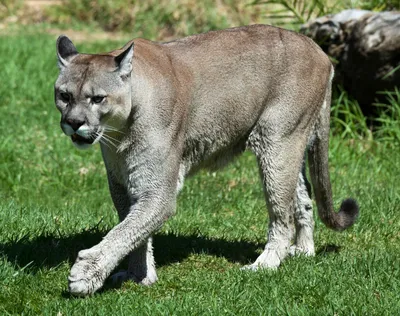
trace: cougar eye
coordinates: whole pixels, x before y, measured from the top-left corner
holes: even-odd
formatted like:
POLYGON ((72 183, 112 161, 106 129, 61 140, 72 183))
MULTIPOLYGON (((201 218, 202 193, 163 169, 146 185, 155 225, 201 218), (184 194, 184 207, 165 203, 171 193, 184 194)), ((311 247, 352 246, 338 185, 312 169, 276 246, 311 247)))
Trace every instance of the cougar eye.
POLYGON ((69 103, 71 99, 71 95, 68 93, 62 92, 61 94, 60 92, 60 97, 63 102, 68 103, 69 103))
POLYGON ((105 98, 104 96, 95 96, 91 98, 92 102, 98 104, 102 102, 105 98))

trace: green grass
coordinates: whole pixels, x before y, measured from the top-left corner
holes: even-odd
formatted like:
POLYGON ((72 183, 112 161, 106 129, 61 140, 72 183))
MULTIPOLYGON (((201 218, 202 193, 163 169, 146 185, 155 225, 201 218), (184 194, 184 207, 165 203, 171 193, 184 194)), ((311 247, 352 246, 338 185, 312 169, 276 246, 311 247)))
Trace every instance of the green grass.
MULTIPOLYGON (((256 259, 266 241, 267 213, 254 157, 248 153, 220 172, 212 173, 203 172, 188 180, 179 198, 176 216, 169 220, 155 237, 155 254, 160 282, 151 287, 142 287, 129 282, 114 290, 108 283, 103 291, 85 299, 71 297, 67 291, 67 276, 78 251, 96 244, 117 221, 107 187, 104 169, 98 147, 84 152, 75 149, 59 129, 59 116, 53 102, 53 83, 57 75, 54 39, 40 35, 0 38, 0 67, 3 77, 0 91, 0 314, 99 315, 267 315, 395 315, 400 313, 400 184, 399 180, 400 158, 398 138, 387 138, 385 131, 366 139, 358 134, 339 134, 341 124, 334 120, 336 134, 331 141, 330 168, 335 204, 349 196, 357 198, 361 209, 361 217, 354 227, 340 234, 330 231, 317 219, 315 233, 317 255, 313 258, 293 258, 286 260, 278 271, 243 272, 238 268, 256 259)), ((78 45, 79 51, 96 52, 118 47, 121 43, 78 45)), ((388 131, 395 130, 391 112, 382 117, 389 125, 388 131)), ((346 109, 346 97, 335 102, 336 110, 346 109)), ((363 119, 343 120, 350 127, 363 119)), ((392 101, 399 107, 394 95, 392 101)))

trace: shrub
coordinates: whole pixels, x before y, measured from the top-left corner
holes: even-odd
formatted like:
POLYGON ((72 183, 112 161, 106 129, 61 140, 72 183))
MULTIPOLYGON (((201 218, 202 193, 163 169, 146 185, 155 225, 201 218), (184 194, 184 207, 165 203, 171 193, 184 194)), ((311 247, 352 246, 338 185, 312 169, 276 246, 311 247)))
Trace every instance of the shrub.
POLYGON ((18 11, 22 8, 23 4, 23 0, 0 0, 0 19, 3 19, 10 16, 16 15, 18 11))
POLYGON ((97 25, 107 31, 127 31, 138 36, 153 38, 165 38, 173 35, 177 37, 237 25, 242 25, 257 22, 261 16, 260 9, 249 9, 243 1, 235 0, 222 0, 217 2, 212 0, 199 1, 193 0, 178 1, 156 0, 141 1, 135 0, 101 0, 97 1, 87 0, 64 0, 62 6, 54 6, 47 12, 50 22, 66 24, 78 21, 97 25))

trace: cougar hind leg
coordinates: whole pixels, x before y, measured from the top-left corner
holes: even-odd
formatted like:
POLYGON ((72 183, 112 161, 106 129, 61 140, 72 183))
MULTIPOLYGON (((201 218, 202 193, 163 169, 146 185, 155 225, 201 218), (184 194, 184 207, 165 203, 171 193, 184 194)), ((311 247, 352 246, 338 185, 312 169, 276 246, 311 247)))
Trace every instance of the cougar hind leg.
POLYGON ((129 256, 128 270, 119 272, 112 275, 112 280, 114 284, 120 284, 128 280, 144 285, 150 285, 156 282, 158 278, 157 277, 153 253, 152 240, 151 236, 143 245, 133 251, 129 256))
POLYGON ((296 191, 294 216, 296 233, 295 236, 295 244, 290 247, 289 254, 292 255, 296 255, 303 254, 309 256, 313 256, 315 253, 313 236, 314 224, 312 204, 310 196, 310 189, 311 189, 306 177, 305 166, 303 162, 303 167, 299 175, 296 191))
POLYGON ((157 276, 155 266, 155 262, 153 253, 152 240, 151 236, 143 245, 134 251, 130 255, 128 269, 128 274, 133 281, 145 285, 151 285, 157 281, 157 276))
POLYGON ((249 137, 248 144, 257 157, 269 214, 268 240, 263 252, 256 260, 253 264, 247 267, 251 269, 266 268, 277 268, 285 257, 288 255, 292 237, 291 222, 291 217, 293 217, 296 201, 296 188, 298 184, 298 176, 301 169, 306 140, 302 133, 294 131, 287 133, 278 132, 274 133, 274 128, 261 123, 257 125, 249 137))

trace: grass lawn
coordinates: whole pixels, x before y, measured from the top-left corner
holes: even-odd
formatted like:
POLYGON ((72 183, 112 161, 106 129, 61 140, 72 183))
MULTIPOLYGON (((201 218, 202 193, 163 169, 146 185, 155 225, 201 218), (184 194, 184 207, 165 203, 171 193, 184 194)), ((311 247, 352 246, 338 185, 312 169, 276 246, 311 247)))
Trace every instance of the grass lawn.
MULTIPOLYGON (((333 137, 331 141, 330 168, 335 204, 339 205, 342 199, 350 196, 359 200, 361 217, 354 227, 343 233, 331 232, 316 218, 315 238, 318 254, 313 258, 288 258, 277 271, 246 272, 238 270, 241 266, 254 260, 261 252, 266 241, 267 213, 254 157, 249 152, 219 173, 203 172, 188 180, 179 198, 176 216, 169 220, 155 237, 155 251, 159 280, 153 287, 142 287, 130 282, 117 289, 108 284, 101 292, 84 299, 71 297, 67 291, 67 276, 79 250, 93 246, 118 222, 108 191, 104 168, 97 146, 88 151, 77 151, 59 129, 59 114, 54 105, 53 86, 57 73, 54 38, 33 34, 29 36, 1 37, 0 42, 0 67, 2 75, 0 92, 0 314, 99 315, 267 315, 400 315, 400 157, 399 144, 333 137)), ((94 52, 117 48, 121 43, 78 45, 79 51, 94 52)))

